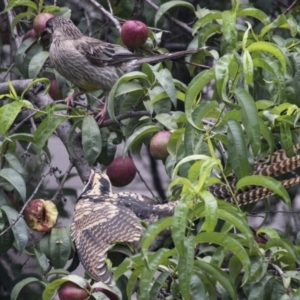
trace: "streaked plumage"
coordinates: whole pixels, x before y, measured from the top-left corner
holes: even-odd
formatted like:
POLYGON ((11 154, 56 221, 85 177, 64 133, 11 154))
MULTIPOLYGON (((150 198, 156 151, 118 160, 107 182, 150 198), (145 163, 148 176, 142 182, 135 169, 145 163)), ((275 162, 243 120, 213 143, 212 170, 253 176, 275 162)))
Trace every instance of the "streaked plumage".
MULTIPOLYGON (((133 53, 121 46, 115 44, 107 43, 91 37, 84 36, 71 20, 61 16, 48 19, 45 32, 52 34, 52 42, 50 48, 50 59, 55 69, 63 76, 84 91, 90 92, 101 89, 107 94, 118 79, 124 74, 134 70, 144 63, 155 63, 169 59, 173 59, 191 54, 201 50, 188 50, 167 54, 144 57, 138 54, 133 53)), ((65 100, 72 102, 74 97, 69 97, 65 100)))
POLYGON ((171 203, 159 205, 154 205, 148 197, 131 193, 124 193, 114 194, 111 189, 111 185, 107 175, 99 171, 96 172, 92 171, 90 179, 76 205, 74 216, 70 231, 71 238, 75 243, 78 252, 79 258, 86 271, 94 280, 109 283, 111 280, 111 274, 107 268, 105 261, 109 247, 118 242, 134 242, 140 240, 142 233, 142 227, 139 219, 149 220, 150 223, 162 217, 172 215, 175 207, 177 203, 171 203))

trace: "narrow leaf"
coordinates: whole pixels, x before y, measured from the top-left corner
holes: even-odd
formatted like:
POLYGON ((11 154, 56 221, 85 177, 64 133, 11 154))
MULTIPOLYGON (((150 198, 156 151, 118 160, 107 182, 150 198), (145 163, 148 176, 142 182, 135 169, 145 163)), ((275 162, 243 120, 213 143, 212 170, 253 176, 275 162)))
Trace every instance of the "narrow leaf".
POLYGON ((87 116, 83 118, 82 127, 82 139, 83 149, 86 157, 90 166, 94 163, 100 154, 101 152, 102 146, 102 142, 101 135, 98 124, 92 116, 87 116))

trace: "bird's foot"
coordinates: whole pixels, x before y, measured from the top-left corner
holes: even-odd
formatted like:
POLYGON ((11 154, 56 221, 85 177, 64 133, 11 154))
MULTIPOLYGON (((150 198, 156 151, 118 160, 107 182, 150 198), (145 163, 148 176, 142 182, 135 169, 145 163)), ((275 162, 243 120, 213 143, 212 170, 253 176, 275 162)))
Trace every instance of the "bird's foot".
POLYGON ((78 96, 82 95, 83 94, 85 93, 82 91, 78 91, 80 92, 73 93, 73 94, 68 96, 65 100, 65 102, 67 106, 67 107, 72 106, 74 106, 74 102, 78 96))
POLYGON ((105 111, 103 110, 95 116, 95 119, 98 125, 101 125, 106 118, 106 109, 105 111))
POLYGON ((101 105, 103 105, 102 108, 101 112, 99 112, 95 117, 96 122, 97 120, 98 125, 101 125, 106 118, 107 112, 107 103, 105 100, 104 104, 101 105))

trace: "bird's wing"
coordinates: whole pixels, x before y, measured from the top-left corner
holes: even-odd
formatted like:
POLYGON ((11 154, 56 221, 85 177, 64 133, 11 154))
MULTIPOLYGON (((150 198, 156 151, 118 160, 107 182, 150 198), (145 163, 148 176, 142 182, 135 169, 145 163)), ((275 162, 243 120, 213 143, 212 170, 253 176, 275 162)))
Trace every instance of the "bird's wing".
POLYGON ((87 37, 86 36, 76 41, 77 45, 76 47, 79 52, 83 55, 94 65, 101 67, 112 65, 118 65, 130 61, 134 60, 136 58, 141 57, 141 55, 133 53, 121 46, 114 44, 106 43, 96 39, 87 37))
POLYGON ((108 284, 111 280, 111 274, 108 270, 105 261, 109 247, 117 242, 131 242, 140 240, 142 232, 142 227, 139 219, 134 213, 124 206, 118 206, 114 199, 107 199, 103 200, 97 199, 78 202, 71 227, 71 237, 75 242, 78 252, 80 260, 88 274, 97 281, 102 281, 108 284))

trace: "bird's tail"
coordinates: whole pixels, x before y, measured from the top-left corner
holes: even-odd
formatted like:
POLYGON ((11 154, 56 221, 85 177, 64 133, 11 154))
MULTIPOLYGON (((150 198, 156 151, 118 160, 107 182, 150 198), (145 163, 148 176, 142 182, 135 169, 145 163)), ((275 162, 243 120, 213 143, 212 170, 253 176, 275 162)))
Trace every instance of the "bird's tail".
POLYGON ((162 61, 176 59, 185 56, 193 54, 198 52, 207 48, 207 47, 197 49, 180 51, 172 53, 162 54, 154 55, 145 57, 137 58, 136 60, 132 61, 132 65, 133 67, 141 65, 145 63, 151 63, 149 64, 161 62, 162 61))

